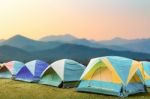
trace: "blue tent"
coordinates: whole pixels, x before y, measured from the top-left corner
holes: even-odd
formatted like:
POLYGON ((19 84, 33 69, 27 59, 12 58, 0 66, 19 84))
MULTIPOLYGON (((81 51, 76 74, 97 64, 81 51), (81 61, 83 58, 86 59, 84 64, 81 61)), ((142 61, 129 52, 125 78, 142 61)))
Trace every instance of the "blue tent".
POLYGON ((18 72, 16 76, 16 80, 18 80, 30 82, 37 82, 40 78, 41 73, 48 67, 48 63, 45 62, 40 60, 35 60, 31 61, 25 64, 25 66, 18 72))
POLYGON ((145 92, 144 82, 142 78, 142 75, 140 71, 139 66, 141 65, 140 62, 134 61, 134 60, 122 57, 112 56, 106 56, 108 57, 103 57, 92 59, 85 70, 81 77, 81 82, 77 89, 77 91, 89 92, 105 94, 112 95, 120 96, 121 97, 125 97, 129 95, 138 93, 143 92, 145 92))

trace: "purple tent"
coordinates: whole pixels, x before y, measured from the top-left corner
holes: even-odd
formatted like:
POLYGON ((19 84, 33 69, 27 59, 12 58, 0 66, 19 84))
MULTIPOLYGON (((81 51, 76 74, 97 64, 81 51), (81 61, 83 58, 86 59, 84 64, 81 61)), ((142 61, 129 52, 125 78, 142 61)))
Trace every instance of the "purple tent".
POLYGON ((43 71, 48 67, 48 63, 45 62, 40 60, 34 60, 32 61, 31 61, 25 64, 25 66, 20 70, 16 76, 16 80, 18 80, 30 82, 36 82, 40 80, 40 76, 43 71))

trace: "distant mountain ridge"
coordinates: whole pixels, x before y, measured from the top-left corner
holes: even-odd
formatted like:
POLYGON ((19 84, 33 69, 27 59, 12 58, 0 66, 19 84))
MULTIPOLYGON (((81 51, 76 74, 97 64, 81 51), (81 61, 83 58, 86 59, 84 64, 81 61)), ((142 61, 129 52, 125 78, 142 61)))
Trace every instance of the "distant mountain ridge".
POLYGON ((68 34, 64 35, 56 36, 51 36, 43 37, 42 39, 38 40, 33 40, 23 36, 19 35, 14 36, 7 40, 4 40, 0 41, 0 45, 6 45, 14 47, 23 49, 23 50, 31 52, 38 51, 47 50, 51 49, 56 48, 64 44, 69 44, 80 45, 95 48, 106 48, 111 50, 122 51, 128 51, 144 53, 150 53, 150 39, 138 39, 130 40, 119 38, 118 37, 111 40, 95 41, 94 40, 80 39, 68 34), (39 41, 42 40, 44 41, 39 41))
POLYGON ((122 38, 117 37, 115 38, 114 38, 110 40, 105 40, 99 41, 99 43, 103 43, 105 45, 118 45, 119 46, 123 44, 127 44, 130 43, 131 40, 124 39, 122 38))
MULTIPOLYGON (((37 52, 34 53, 39 53, 39 56, 42 58, 46 58, 46 54, 47 55, 50 55, 53 59, 55 56, 56 60, 62 58, 72 58, 78 60, 78 59, 81 60, 90 60, 91 58, 105 56, 121 56, 130 58, 134 59, 143 60, 149 60, 150 58, 149 54, 140 53, 128 51, 117 51, 104 48, 93 48, 85 46, 79 45, 67 44, 63 44, 65 45, 62 45, 56 48, 48 50, 37 52)), ((50 57, 47 57, 48 58, 50 59, 50 57)))
MULTIPOLYGON (((51 41, 39 41, 30 39, 26 37, 19 35, 18 35, 11 37, 11 38, 0 43, 1 47, 3 45, 8 45, 14 47, 20 48, 27 51, 37 51, 49 49, 57 47, 64 44, 69 44, 67 43, 72 44, 80 45, 96 48, 107 48, 115 50, 125 50, 125 48, 122 48, 118 46, 110 46, 109 44, 109 46, 101 44, 97 42, 92 41, 84 39, 79 39, 75 37, 68 35, 64 35, 64 38, 62 35, 58 37, 55 36, 55 38, 50 40, 51 41), (69 38, 70 36, 71 38, 65 41, 64 40, 65 37, 66 39, 69 38), (62 40, 61 38, 62 36, 62 40), (70 40, 72 41, 69 41, 70 40)), ((52 35, 51 39, 53 37, 52 35)))
POLYGON ((43 51, 28 52, 21 49, 9 46, 0 46, 0 62, 5 62, 13 60, 17 60, 25 62, 30 61, 34 59, 40 59, 46 61, 50 63, 60 59, 67 58, 75 60, 81 62, 85 64, 87 64, 91 58, 99 57, 104 56, 120 56, 134 59, 139 60, 150 60, 150 54, 139 53, 135 52, 125 51, 117 51, 104 48, 93 48, 85 46, 69 44, 65 44, 58 47, 52 49, 42 50, 43 51))
POLYGON ((57 36, 55 35, 43 37, 39 40, 42 41, 46 41, 44 42, 52 41, 56 41, 67 42, 72 41, 77 39, 77 38, 69 34, 64 34, 66 35, 59 35, 57 36))
POLYGON ((77 38, 74 40, 69 41, 69 43, 73 44, 82 45, 90 47, 99 48, 106 48, 114 50, 125 51, 139 52, 146 53, 150 53, 150 38, 146 39, 136 39, 130 40, 117 37, 111 40, 106 40, 98 41, 83 39, 79 39, 77 38))
POLYGON ((120 51, 128 50, 126 48, 115 45, 106 45, 102 43, 92 40, 88 40, 83 38, 84 39, 80 39, 75 37, 71 35, 65 34, 67 35, 53 36, 47 36, 40 39, 39 40, 47 42, 45 41, 49 42, 47 41, 59 41, 71 44, 81 45, 95 48, 106 48, 116 50, 122 50, 120 51))
POLYGON ((5 45, 4 46, 0 46, 0 62, 4 62, 10 60, 8 61, 15 60, 23 61, 23 62, 29 59, 32 59, 30 60, 34 59, 32 54, 31 56, 30 53, 27 52, 21 49, 9 46, 5 45))
POLYGON ((35 51, 44 50, 57 47, 58 46, 62 44, 61 42, 55 41, 49 42, 45 42, 33 40, 23 36, 19 35, 16 35, 12 37, 11 38, 0 43, 1 47, 3 45, 13 46, 12 47, 20 48, 27 51, 35 51))

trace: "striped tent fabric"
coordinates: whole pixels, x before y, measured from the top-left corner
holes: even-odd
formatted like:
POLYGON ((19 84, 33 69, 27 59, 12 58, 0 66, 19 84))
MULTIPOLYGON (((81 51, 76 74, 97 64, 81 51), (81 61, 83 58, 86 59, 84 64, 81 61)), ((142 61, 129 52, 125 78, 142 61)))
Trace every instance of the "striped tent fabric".
POLYGON ((40 80, 40 76, 43 71, 48 67, 48 63, 45 62, 40 60, 35 60, 31 61, 25 64, 25 66, 18 72, 16 76, 16 80, 19 80, 29 82, 38 82, 36 81, 40 80))
POLYGON ((132 94, 143 92, 145 92, 145 88, 143 83, 142 75, 139 68, 141 66, 140 62, 135 61, 131 59, 115 56, 105 56, 107 57, 102 57, 91 59, 91 60, 81 77, 81 82, 78 87, 77 90, 78 91, 88 92, 99 93, 103 94, 114 95, 122 97, 125 97, 132 94))
POLYGON ((79 81, 82 74, 85 69, 85 66, 75 61, 68 59, 61 59, 63 60, 59 60, 53 63, 42 73, 41 78, 39 82, 41 84, 45 84, 54 86, 59 87, 72 87, 76 86, 76 85, 79 81), (63 84, 62 85, 62 86, 59 85, 63 84))
POLYGON ((19 72, 22 67, 24 67, 24 63, 17 61, 9 61, 11 62, 4 63, 1 68, 0 71, 0 78, 15 78, 16 74, 19 72))

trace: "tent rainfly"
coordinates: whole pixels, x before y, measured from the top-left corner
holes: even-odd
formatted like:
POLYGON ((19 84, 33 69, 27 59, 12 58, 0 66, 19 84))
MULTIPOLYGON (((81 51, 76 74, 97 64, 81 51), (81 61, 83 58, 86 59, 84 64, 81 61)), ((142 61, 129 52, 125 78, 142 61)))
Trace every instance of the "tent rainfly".
POLYGON ((150 62, 144 61, 141 62, 142 66, 141 71, 143 74, 143 76, 146 87, 150 87, 150 62))
POLYGON ((40 76, 43 71, 48 67, 48 63, 45 62, 40 60, 35 60, 31 61, 25 64, 25 66, 18 72, 16 76, 16 80, 19 80, 29 82, 38 82, 39 79, 40 81, 40 76))
POLYGON ((141 65, 140 62, 135 61, 130 59, 116 56, 105 56, 107 57, 103 57, 91 59, 91 60, 81 77, 81 82, 78 87, 77 90, 77 91, 88 92, 98 93, 110 95, 114 95, 122 97, 126 97, 129 95, 138 93, 146 91, 144 86, 144 82, 142 78, 142 75, 140 71, 139 66, 141 65))
POLYGON ((44 84, 58 87, 66 87, 64 88, 69 87, 67 88, 71 87, 74 87, 78 85, 80 78, 82 74, 85 69, 85 66, 75 61, 68 59, 61 59, 63 60, 59 60, 53 63, 42 73, 41 78, 39 82, 40 84, 44 84))
POLYGON ((24 67, 24 63, 17 61, 11 61, 7 63, 3 63, 5 64, 1 65, 0 72, 0 78, 10 78, 15 79, 16 74, 19 72, 22 67, 24 67))

